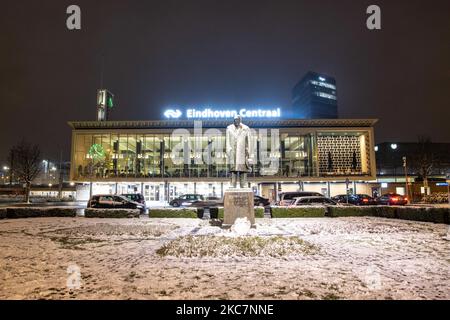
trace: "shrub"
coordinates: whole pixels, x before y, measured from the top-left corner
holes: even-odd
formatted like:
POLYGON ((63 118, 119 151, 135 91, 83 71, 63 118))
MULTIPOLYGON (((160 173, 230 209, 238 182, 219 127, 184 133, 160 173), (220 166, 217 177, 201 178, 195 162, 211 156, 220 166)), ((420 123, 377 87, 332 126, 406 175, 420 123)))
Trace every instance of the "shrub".
MULTIPOLYGON (((223 219, 224 217, 224 208, 222 207, 214 207, 209 209, 210 211, 210 218, 213 219, 223 219)), ((260 207, 255 207, 254 209, 255 214, 255 218, 264 218, 264 208, 260 207)), ((199 218, 203 218, 204 210, 204 208, 198 208, 197 214, 199 218)))
POLYGON ((397 215, 399 219, 419 221, 440 223, 444 223, 449 224, 449 220, 450 210, 449 208, 444 208, 422 207, 397 207, 397 215))
MULTIPOLYGON (((211 208, 210 210, 211 214, 211 218, 216 218, 223 219, 224 217, 224 208, 222 207, 218 208, 211 208), (217 215, 213 217, 211 210, 213 209, 218 209, 217 215)), ((256 207, 254 208, 255 218, 264 218, 264 208, 260 207, 256 207)))
POLYGON ((255 207, 255 218, 264 218, 264 210, 266 210, 262 207, 255 207))
POLYGON ((140 210, 138 209, 108 209, 92 208, 89 208, 85 209, 85 217, 90 218, 139 218, 140 214, 140 210))
POLYGON ((77 209, 73 208, 69 208, 47 207, 15 207, 11 208, 6 208, 6 217, 14 219, 15 218, 21 218, 42 217, 75 217, 77 209))
POLYGON ((0 219, 5 219, 7 216, 7 208, 0 208, 0 219))
POLYGON ((319 251, 318 247, 297 237, 291 236, 284 237, 280 236, 261 237, 257 236, 225 237, 221 236, 213 237, 205 235, 197 236, 188 235, 188 236, 179 237, 165 244, 156 250, 156 254, 162 257, 170 256, 179 257, 186 257, 190 258, 195 257, 255 257, 259 256, 266 257, 279 257, 295 255, 308 255, 315 254, 319 251))
POLYGON ((328 209, 328 216, 333 217, 358 216, 373 216, 374 214, 374 207, 352 206, 329 206, 328 209))
POLYGON ((182 208, 172 209, 168 208, 166 209, 149 209, 149 217, 162 218, 197 218, 198 216, 198 210, 194 209, 186 208, 182 208))
POLYGON ((323 206, 300 206, 296 207, 272 207, 272 218, 284 218, 305 217, 324 217, 327 209, 323 206))
POLYGON ((372 207, 374 211, 373 212, 375 217, 393 218, 397 218, 396 209, 396 207, 394 206, 374 206, 376 207, 372 207))

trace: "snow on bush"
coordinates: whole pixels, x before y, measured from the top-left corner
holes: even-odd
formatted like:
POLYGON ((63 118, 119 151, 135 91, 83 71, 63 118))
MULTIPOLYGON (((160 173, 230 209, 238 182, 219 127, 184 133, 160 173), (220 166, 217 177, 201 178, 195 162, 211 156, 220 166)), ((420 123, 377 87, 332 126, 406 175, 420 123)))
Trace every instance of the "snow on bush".
POLYGON ((259 256, 278 257, 298 255, 313 254, 319 249, 314 245, 294 236, 273 236, 269 237, 251 236, 228 237, 220 236, 194 236, 190 235, 188 236, 180 237, 164 245, 155 252, 162 257, 168 256, 181 257, 254 257, 259 256))
POLYGON ((245 235, 249 232, 251 227, 251 223, 246 216, 242 218, 237 218, 234 223, 231 227, 231 231, 235 233, 240 236, 245 235))

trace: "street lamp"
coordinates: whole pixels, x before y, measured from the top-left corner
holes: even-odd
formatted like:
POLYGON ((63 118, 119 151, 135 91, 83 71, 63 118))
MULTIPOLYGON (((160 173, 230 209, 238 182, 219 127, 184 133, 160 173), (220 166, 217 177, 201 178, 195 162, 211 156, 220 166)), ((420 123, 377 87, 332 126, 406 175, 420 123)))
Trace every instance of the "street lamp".
MULTIPOLYGON (((395 160, 395 156, 393 153, 392 158, 393 166, 394 182, 398 182, 396 180, 396 171, 395 160)), ((395 143, 392 143, 390 146, 393 151, 395 151, 398 147, 399 146, 395 143)))
POLYGON ((408 183, 407 166, 407 160, 406 156, 403 156, 403 164, 405 176, 405 192, 407 197, 410 198, 410 202, 411 204, 412 200, 412 196, 410 197, 409 192, 408 183))
MULTIPOLYGON (((4 167, 3 165, 3 170, 4 172, 2 174, 3 184, 5 184, 5 179, 9 178, 8 177, 7 172, 8 171, 11 169, 9 167, 5 165, 4 167)), ((11 172, 10 175, 12 174, 11 172)), ((11 185, 11 180, 10 183, 11 185)))

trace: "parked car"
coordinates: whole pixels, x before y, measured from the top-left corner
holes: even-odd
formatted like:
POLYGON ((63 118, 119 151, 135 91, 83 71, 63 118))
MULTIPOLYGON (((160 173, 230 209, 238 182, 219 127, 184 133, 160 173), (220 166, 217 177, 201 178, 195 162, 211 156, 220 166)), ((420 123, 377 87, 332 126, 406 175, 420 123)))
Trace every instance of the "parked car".
POLYGON ((323 197, 324 196, 320 193, 316 192, 302 191, 298 191, 300 192, 286 192, 280 193, 280 200, 278 204, 280 206, 288 206, 292 204, 293 204, 295 198, 302 197, 315 196, 319 196, 323 197))
POLYGON ((331 199, 323 196, 305 196, 303 197, 299 197, 294 199, 294 201, 290 206, 314 205, 338 205, 338 203, 331 199))
POLYGON ((170 201, 169 204, 170 205, 174 207, 187 206, 189 206, 196 202, 200 201, 204 201, 204 199, 203 195, 197 194, 187 194, 183 195, 170 201))
POLYGON ((254 195, 254 205, 256 206, 260 206, 264 207, 270 205, 270 203, 269 199, 256 195, 254 195))
POLYGON ((121 209, 125 208, 132 209, 140 209, 141 213, 145 213, 145 206, 140 203, 132 201, 127 198, 123 196, 115 195, 93 195, 88 202, 87 207, 90 208, 112 208, 121 209))
POLYGON ((333 200, 339 203, 347 203, 347 196, 348 198, 348 203, 355 205, 375 205, 376 203, 375 199, 372 197, 368 195, 364 194, 353 194, 349 195, 341 194, 343 195, 338 195, 331 198, 333 200))
POLYGON ((382 205, 405 205, 409 202, 408 201, 407 197, 394 193, 389 193, 381 196, 376 199, 376 203, 382 205))
POLYGON ((127 198, 132 201, 142 204, 145 206, 146 204, 145 199, 142 194, 138 193, 134 194, 123 194, 121 195, 127 198))

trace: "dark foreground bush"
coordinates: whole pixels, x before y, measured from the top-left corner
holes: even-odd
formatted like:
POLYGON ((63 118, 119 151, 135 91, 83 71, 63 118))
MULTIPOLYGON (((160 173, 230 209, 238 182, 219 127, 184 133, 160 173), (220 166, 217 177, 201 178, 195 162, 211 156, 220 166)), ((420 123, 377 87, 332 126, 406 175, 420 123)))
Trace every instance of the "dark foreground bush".
POLYGON ((444 208, 422 207, 396 207, 396 214, 399 219, 419 221, 440 223, 444 223, 449 224, 450 222, 450 208, 444 208))
POLYGON ((16 207, 18 208, 12 207, 14 208, 6 208, 6 217, 14 219, 15 218, 20 218, 43 217, 75 217, 77 209, 73 208, 68 208, 46 207, 28 207, 24 208, 16 207))
MULTIPOLYGON (((213 219, 223 219, 224 217, 224 208, 222 207, 214 207, 209 209, 210 213, 210 218, 213 219)), ((264 218, 264 208, 260 207, 255 207, 254 210, 255 214, 255 218, 264 218)), ((204 213, 204 209, 202 208, 198 208, 197 215, 198 218, 203 218, 204 213)))
POLYGON ((398 207, 394 206, 373 206, 372 209, 374 214, 373 215, 377 217, 392 218, 397 218, 396 208, 398 207))
POLYGON ((140 214, 140 210, 138 209, 106 209, 92 208, 89 208, 85 209, 85 217, 90 218, 139 218, 140 214))
POLYGON ((326 212, 327 208, 323 206, 300 206, 296 207, 272 207, 272 218, 285 218, 306 217, 324 217, 326 212))
POLYGON ((387 218, 392 218, 417 221, 441 223, 445 223, 449 224, 450 216, 449 218, 450 208, 419 207, 409 206, 366 206, 368 207, 356 206, 348 207, 330 206, 328 210, 328 215, 331 217, 358 216, 373 216, 387 218))
POLYGON ((196 209, 186 208, 179 208, 175 209, 149 209, 149 217, 160 218, 197 218, 197 211, 196 209))
POLYGON ((0 219, 3 219, 7 218, 7 208, 0 208, 0 219))
POLYGON ((328 213, 327 215, 331 217, 336 217, 357 216, 371 216, 375 215, 374 208, 374 207, 352 206, 329 206, 328 209, 328 213))

